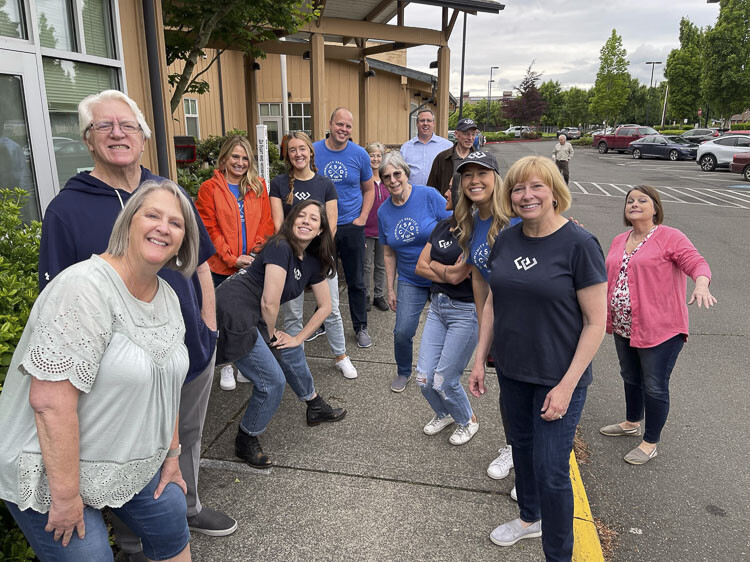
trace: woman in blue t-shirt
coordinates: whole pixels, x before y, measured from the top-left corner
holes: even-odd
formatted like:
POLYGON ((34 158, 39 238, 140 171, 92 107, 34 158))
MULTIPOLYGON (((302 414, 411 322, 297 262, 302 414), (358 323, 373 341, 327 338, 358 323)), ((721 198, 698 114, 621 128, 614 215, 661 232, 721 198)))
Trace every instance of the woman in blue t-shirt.
POLYGON ((561 216, 571 203, 570 192, 552 160, 537 156, 528 156, 517 161, 508 172, 502 190, 501 204, 505 214, 522 218, 522 224, 498 233, 490 255, 490 288, 483 312, 475 363, 469 381, 469 390, 478 397, 484 394, 485 359, 492 346, 516 472, 516 488, 521 517, 494 529, 490 538, 497 545, 510 546, 522 539, 541 536, 546 560, 571 560, 573 548, 573 522, 574 500, 569 474, 569 460, 576 428, 585 402, 586 390, 592 379, 591 362, 603 338, 606 321, 606 273, 603 253, 597 239, 583 228, 561 216))
POLYGON ((380 242, 383 246, 386 271, 386 279, 389 307, 396 312, 396 321, 394 329, 394 350, 398 373, 391 383, 391 391, 402 393, 411 377, 413 353, 412 341, 418 327, 420 316, 428 297, 431 281, 415 273, 417 260, 435 225, 441 220, 449 217, 451 213, 445 210, 446 200, 433 188, 409 184, 410 169, 399 152, 391 152, 386 154, 379 168, 380 177, 390 192, 390 197, 378 210, 378 229, 380 242), (398 272, 398 295, 395 289, 396 272, 398 272))
POLYGON ((253 390, 235 440, 235 454, 254 468, 269 468, 272 463, 262 450, 257 438, 265 429, 279 406, 287 382, 297 396, 307 402, 307 425, 341 420, 347 412, 342 409, 334 409, 316 393, 312 376, 305 358, 303 343, 331 312, 331 301, 326 277, 333 271, 333 242, 324 207, 318 202, 311 200, 299 204, 292 209, 276 235, 269 240, 249 267, 232 276, 218 287, 216 293, 217 322, 219 327, 216 363, 234 362, 244 377, 253 382, 253 390), (275 328, 280 305, 302 294, 307 286, 311 287, 319 308, 299 333, 293 336, 275 328))

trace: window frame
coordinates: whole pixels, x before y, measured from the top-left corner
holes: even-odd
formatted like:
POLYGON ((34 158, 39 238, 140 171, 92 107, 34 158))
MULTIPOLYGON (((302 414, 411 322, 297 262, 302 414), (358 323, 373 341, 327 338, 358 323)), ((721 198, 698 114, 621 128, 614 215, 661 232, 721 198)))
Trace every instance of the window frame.
POLYGON ((190 97, 183 96, 182 100, 183 104, 183 112, 185 123, 185 135, 191 135, 188 131, 188 118, 194 118, 196 122, 196 127, 197 135, 194 137, 196 141, 199 141, 201 137, 200 134, 200 120, 198 99, 190 97), (188 114, 186 110, 186 102, 194 102, 195 106, 195 113, 188 114))

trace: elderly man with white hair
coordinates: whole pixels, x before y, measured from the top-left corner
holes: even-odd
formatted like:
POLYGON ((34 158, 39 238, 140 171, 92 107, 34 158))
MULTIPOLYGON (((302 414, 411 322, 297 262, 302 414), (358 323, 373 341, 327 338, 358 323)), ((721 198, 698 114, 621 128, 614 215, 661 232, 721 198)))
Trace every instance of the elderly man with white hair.
POLYGON ((573 156, 574 152, 572 145, 567 141, 567 137, 563 134, 558 137, 558 141, 553 149, 552 158, 557 166, 567 185, 569 182, 569 163, 573 156))
MULTIPOLYGON (((144 182, 164 180, 140 165, 146 141, 151 137, 151 132, 140 109, 132 99, 117 90, 107 90, 83 99, 78 108, 81 137, 95 162, 93 170, 79 173, 70 179, 46 209, 43 221, 39 263, 39 284, 41 290, 59 273, 67 267, 104 251, 117 216, 125 203, 144 182)), ((197 492, 201 437, 214 373, 216 329, 214 289, 207 261, 216 251, 197 211, 193 208, 199 227, 199 248, 198 269, 190 278, 184 278, 179 273, 163 269, 158 274, 177 292, 185 325, 185 341, 189 356, 189 368, 181 393, 179 417, 179 433, 181 444, 179 464, 187 486, 187 516, 189 529, 213 536, 223 536, 233 533, 237 527, 236 521, 223 513, 201 505, 197 492)), ((120 547, 134 559, 138 559, 140 548, 138 539, 123 524, 116 524, 116 533, 120 547)))

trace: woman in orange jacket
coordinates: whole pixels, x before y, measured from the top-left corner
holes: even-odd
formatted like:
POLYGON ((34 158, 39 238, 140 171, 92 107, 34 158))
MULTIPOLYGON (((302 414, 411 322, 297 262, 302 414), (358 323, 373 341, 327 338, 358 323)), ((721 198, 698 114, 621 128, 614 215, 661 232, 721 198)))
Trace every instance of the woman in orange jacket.
MULTIPOLYGON (((218 156, 218 164, 213 177, 201 184, 196 201, 196 207, 217 251, 208 261, 215 287, 239 270, 249 266, 267 239, 275 233, 268 194, 264 180, 258 176, 251 144, 244 136, 232 136, 223 144, 218 156)), ((227 365, 222 370, 220 386, 225 390, 233 390, 236 386, 232 365, 227 365)))

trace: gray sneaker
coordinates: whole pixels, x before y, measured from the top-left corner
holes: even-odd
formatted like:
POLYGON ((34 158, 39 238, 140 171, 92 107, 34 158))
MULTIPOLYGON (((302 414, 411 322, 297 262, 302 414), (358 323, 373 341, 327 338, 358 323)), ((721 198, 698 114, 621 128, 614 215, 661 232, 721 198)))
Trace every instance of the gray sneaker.
POLYGON ((514 520, 499 526, 492 531, 490 538, 493 543, 500 546, 511 546, 522 539, 541 537, 542 533, 541 526, 541 520, 535 522, 523 528, 522 521, 518 518, 514 520))
POLYGON ((411 378, 401 375, 397 375, 393 380, 391 384, 391 391, 399 393, 403 392, 406 386, 410 379, 411 378))
POLYGON ((362 328, 356 335, 357 343, 358 347, 363 348, 368 348, 372 345, 372 341, 368 333, 367 328, 362 328))

